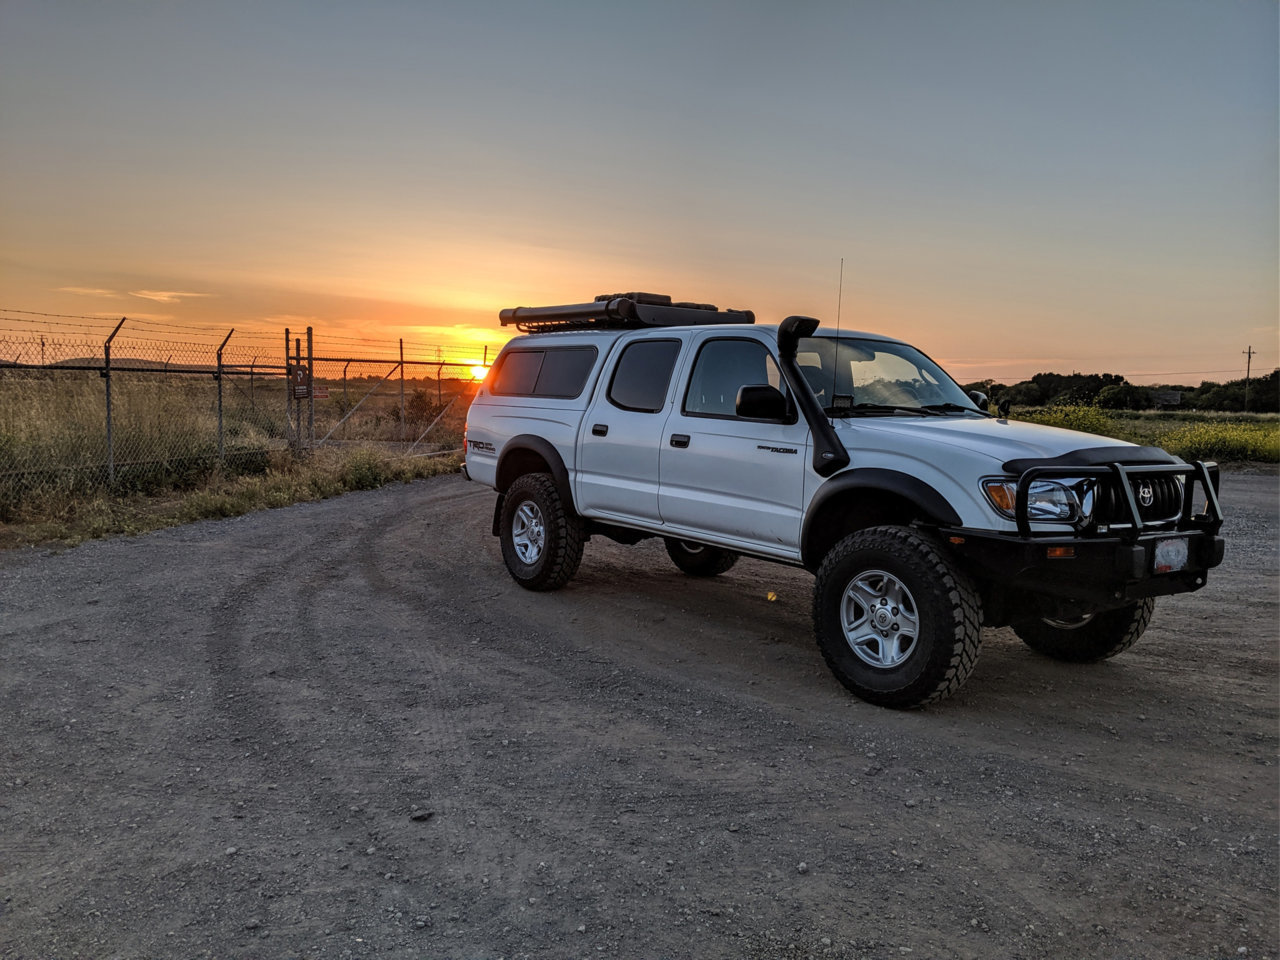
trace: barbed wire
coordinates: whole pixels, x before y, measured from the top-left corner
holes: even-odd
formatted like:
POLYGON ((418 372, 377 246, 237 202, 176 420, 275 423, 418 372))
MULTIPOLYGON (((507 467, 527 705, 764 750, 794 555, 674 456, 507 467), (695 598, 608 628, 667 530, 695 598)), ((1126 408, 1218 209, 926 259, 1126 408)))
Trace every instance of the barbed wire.
POLYGON ((75 319, 86 319, 107 322, 105 318, 100 315, 75 315, 26 310, 15 308, 0 308, 0 313, 12 313, 23 314, 46 317, 51 317, 75 319))
MULTIPOLYGON (((130 348, 156 350, 162 345, 167 349, 214 351, 225 342, 224 355, 245 356, 250 344, 264 346, 261 355, 279 354, 281 338, 253 328, 237 333, 233 326, 217 327, 206 324, 188 324, 137 317, 109 317, 0 307, 0 334, 11 347, 15 338, 25 338, 46 351, 56 340, 77 337, 90 342, 95 337, 104 342, 109 334, 118 330, 114 343, 117 351, 130 348), (145 334, 170 330, 183 335, 181 339, 145 334)), ((362 347, 360 353, 370 359, 398 362, 402 351, 405 361, 462 364, 476 363, 492 351, 484 344, 449 346, 399 338, 391 340, 312 332, 312 353, 322 344, 340 345, 338 350, 326 349, 321 352, 349 352, 353 346, 362 347)), ((293 357, 296 343, 305 339, 301 332, 290 328, 286 352, 293 357)), ((74 347, 82 352, 88 344, 77 342, 74 347)))

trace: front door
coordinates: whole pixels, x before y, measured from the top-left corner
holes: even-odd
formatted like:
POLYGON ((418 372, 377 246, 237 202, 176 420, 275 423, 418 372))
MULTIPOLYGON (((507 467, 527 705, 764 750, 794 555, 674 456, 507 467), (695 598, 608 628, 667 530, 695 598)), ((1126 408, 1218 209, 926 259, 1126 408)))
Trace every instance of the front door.
POLYGON ((736 400, 741 386, 770 384, 786 392, 777 365, 764 343, 751 337, 707 336, 699 344, 687 385, 665 425, 661 450, 659 505, 664 523, 691 533, 702 531, 720 538, 732 538, 774 554, 791 555, 798 551, 801 528, 809 427, 794 412, 783 421, 767 422, 737 417, 736 400))

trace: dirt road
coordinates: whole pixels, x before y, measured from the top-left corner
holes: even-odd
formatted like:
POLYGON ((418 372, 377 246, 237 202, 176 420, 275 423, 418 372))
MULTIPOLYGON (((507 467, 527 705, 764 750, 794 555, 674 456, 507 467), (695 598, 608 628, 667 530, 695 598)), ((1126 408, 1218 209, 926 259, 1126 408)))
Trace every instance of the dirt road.
POLYGON ((455 476, 55 552, 0 553, 0 958, 796 958, 1272 958, 1277 957, 1278 483, 1273 473, 1225 477, 1228 559, 1203 592, 1160 602, 1151 629, 1134 649, 1107 664, 1078 668, 1039 658, 1007 631, 987 631, 978 667, 959 697, 919 712, 891 712, 853 700, 828 673, 810 636, 810 576, 748 560, 711 582, 681 576, 654 541, 631 549, 593 540, 577 580, 558 594, 527 594, 508 580, 489 530, 492 494, 455 476))

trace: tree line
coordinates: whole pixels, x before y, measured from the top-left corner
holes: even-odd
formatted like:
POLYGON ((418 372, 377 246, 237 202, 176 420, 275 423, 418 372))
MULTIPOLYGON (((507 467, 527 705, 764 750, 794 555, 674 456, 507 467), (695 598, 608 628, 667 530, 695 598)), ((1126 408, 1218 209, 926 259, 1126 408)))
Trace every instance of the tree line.
POLYGON ((964 385, 964 389, 981 391, 994 401, 1008 400, 1014 406, 1094 405, 1106 409, 1124 409, 1141 410, 1159 407, 1173 409, 1236 412, 1280 412, 1280 367, 1266 375, 1249 378, 1246 403, 1246 378, 1220 383, 1207 380, 1197 387, 1186 385, 1164 385, 1142 386, 1130 383, 1123 376, 1114 374, 1079 374, 1036 373, 1031 379, 1010 385, 991 380, 984 380, 964 385))

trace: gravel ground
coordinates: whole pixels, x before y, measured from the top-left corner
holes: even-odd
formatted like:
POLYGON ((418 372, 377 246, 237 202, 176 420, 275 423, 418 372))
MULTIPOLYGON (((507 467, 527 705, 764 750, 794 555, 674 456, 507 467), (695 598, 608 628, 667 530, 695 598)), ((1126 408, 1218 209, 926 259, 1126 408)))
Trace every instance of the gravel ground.
POLYGON ((1227 561, 1200 593, 1160 601, 1149 632, 1129 653, 1101 665, 1074 667, 1038 657, 1006 630, 987 630, 977 669, 958 697, 918 712, 893 712, 857 702, 828 673, 811 636, 809 575, 749 560, 711 582, 682 577, 654 541, 631 548, 593 540, 576 581, 558 594, 527 594, 508 579, 489 529, 493 493, 455 476, 65 550, 0 553, 0 956, 6 958, 793 958, 1277 958, 1278 476, 1270 471, 1225 477, 1227 561))

